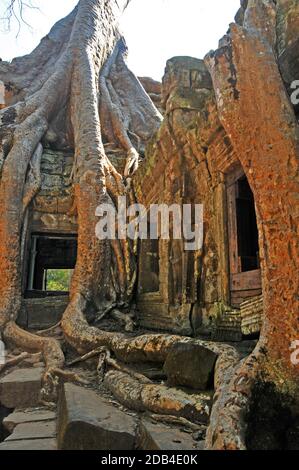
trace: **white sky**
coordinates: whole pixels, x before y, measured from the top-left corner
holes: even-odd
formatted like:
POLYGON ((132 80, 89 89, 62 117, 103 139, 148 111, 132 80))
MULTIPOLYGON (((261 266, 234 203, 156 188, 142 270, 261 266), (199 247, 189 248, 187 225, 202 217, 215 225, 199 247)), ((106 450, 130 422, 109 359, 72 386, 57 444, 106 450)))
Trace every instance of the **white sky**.
MULTIPOLYGON (((167 59, 179 55, 186 55, 201 58, 210 50, 216 48, 219 40, 226 32, 240 4, 240 0, 133 0, 122 18, 122 28, 129 47, 129 66, 138 76, 150 76, 156 79, 161 79, 167 59)), ((4 60, 10 60, 14 57, 29 53, 48 32, 55 22, 69 13, 76 4, 78 0, 31 0, 34 5, 39 6, 40 10, 25 10, 24 16, 27 22, 32 26, 32 31, 23 24, 18 37, 16 38, 18 27, 16 22, 12 22, 11 33, 6 33, 3 24, 0 30, 0 57, 4 60)), ((4 4, 10 0, 0 0, 0 16, 3 16, 4 4)))

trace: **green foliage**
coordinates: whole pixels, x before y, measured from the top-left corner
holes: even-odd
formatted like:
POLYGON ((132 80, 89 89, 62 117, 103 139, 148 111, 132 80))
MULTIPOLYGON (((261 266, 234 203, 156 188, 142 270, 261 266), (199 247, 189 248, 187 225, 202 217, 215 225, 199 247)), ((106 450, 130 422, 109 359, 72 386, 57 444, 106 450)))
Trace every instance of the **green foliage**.
POLYGON ((69 291, 69 287, 72 274, 73 270, 65 269, 48 269, 47 272, 47 291, 69 291))

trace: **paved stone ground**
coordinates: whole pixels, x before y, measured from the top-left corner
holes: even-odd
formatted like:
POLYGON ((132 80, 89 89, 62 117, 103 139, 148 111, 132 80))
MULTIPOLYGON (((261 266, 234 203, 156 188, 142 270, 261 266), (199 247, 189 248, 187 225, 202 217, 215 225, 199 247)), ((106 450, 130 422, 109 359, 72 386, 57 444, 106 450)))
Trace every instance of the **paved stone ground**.
POLYGON ((6 409, 15 410, 3 419, 2 425, 5 435, 9 434, 4 441, 0 445, 0 450, 53 450, 57 449, 56 433, 56 413, 44 407, 40 407, 40 397, 41 383, 43 368, 27 367, 23 368, 19 367, 7 372, 0 380, 0 405, 6 409))
MULTIPOLYGON (((2 424, 4 441, 0 445, 0 450, 52 450, 63 449, 78 450, 82 449, 107 450, 117 449, 172 450, 199 450, 203 448, 204 432, 198 436, 181 426, 164 424, 138 414, 127 409, 118 403, 107 389, 97 381, 95 368, 87 363, 83 363, 75 370, 90 382, 91 386, 87 388, 69 384, 65 384, 61 391, 59 403, 59 420, 55 411, 40 406, 40 393, 43 368, 31 366, 15 367, 0 378, 0 410, 5 411, 2 417, 6 416, 2 424), (14 410, 8 416, 9 410, 14 410)), ((158 382, 166 378, 165 371, 152 365, 139 365, 136 370, 158 382)), ((249 341, 238 344, 240 351, 245 356, 251 352, 255 342, 249 341)))
POLYGON ((1 404, 16 409, 3 419, 2 427, 8 435, 0 445, 0 450, 55 450, 59 449, 80 450, 127 450, 131 449, 158 450, 189 450, 202 448, 202 443, 193 438, 192 433, 185 432, 178 427, 165 425, 142 419, 137 413, 131 412, 110 399, 109 394, 103 397, 100 390, 93 390, 71 384, 64 384, 60 393, 59 406, 59 420, 56 412, 45 407, 38 406, 42 369, 28 368, 19 368, 8 372, 0 381, 0 398, 1 404))
POLYGON ((146 419, 142 418, 137 414, 124 409, 122 410, 113 405, 104 398, 92 390, 71 384, 64 384, 60 395, 58 424, 57 428, 59 448, 67 450, 131 450, 135 449, 146 450, 199 450, 203 448, 203 442, 195 439, 194 434, 181 429, 183 425, 179 427, 171 425, 166 425, 153 422, 150 418, 146 419))

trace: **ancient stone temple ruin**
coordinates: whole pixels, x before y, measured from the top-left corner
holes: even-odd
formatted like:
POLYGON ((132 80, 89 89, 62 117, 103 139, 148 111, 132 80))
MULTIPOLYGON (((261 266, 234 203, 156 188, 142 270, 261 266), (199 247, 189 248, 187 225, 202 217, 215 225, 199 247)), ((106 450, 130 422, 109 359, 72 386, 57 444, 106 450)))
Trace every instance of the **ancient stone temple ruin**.
POLYGON ((204 204, 204 243, 201 252, 185 252, 182 242, 177 240, 152 242, 145 241, 141 242, 139 265, 140 269, 137 300, 139 307, 141 324, 147 327, 172 330, 182 334, 205 333, 226 340, 240 340, 242 336, 240 307, 246 302, 252 304, 250 314, 247 307, 247 329, 245 334, 259 333, 261 310, 254 307, 262 294, 261 274, 259 260, 258 234, 254 200, 253 194, 241 164, 237 162, 230 140, 218 119, 211 77, 203 61, 187 57, 178 57, 168 61, 162 85, 162 104, 164 111, 164 122, 148 148, 145 162, 134 177, 137 198, 147 207, 154 203, 159 204, 185 203, 204 204))
POLYGON ((105 450, 260 449, 299 449, 298 408, 293 404, 298 394, 298 365, 290 361, 290 350, 298 334, 298 101, 294 100, 295 81, 299 79, 298 42, 299 2, 294 0, 243 0, 235 19, 216 50, 201 58, 175 57, 168 60, 161 84, 148 77, 135 77, 126 64, 127 48, 116 28, 120 7, 117 1, 81 0, 75 11, 56 25, 31 55, 0 64, 1 173, 0 194, 0 264, 4 280, 1 289, 0 330, 9 359, 0 371, 0 449, 101 449, 105 450), (119 195, 150 210, 151 205, 200 205, 203 209, 203 243, 199 249, 188 251, 182 239, 160 237, 134 240, 98 240, 96 236, 97 206, 104 201, 116 209, 119 195), (85 21, 92 6, 99 21, 85 21), (274 403, 275 412, 259 408, 263 402, 274 403), (268 415, 259 422, 255 417, 255 408, 268 415), (63 273, 64 283, 52 283, 52 277, 63 273))
MULTIPOLYGON (((184 252, 183 242, 175 240, 141 240, 138 257, 139 272, 136 296, 140 324, 146 328, 172 331, 182 334, 205 334, 225 340, 240 341, 243 335, 259 334, 261 322, 262 289, 256 214, 253 194, 241 164, 235 161, 234 149, 218 118, 211 78, 203 60, 187 57, 179 57, 168 60, 162 85, 149 79, 140 79, 152 94, 165 117, 161 127, 148 146, 141 166, 132 179, 137 200, 149 208, 151 204, 204 204, 204 245, 200 252, 184 252)), ((77 242, 77 217, 72 212, 73 199, 70 181, 74 157, 73 150, 51 146, 50 141, 41 154, 41 181, 40 188, 33 200, 26 220, 27 228, 23 242, 22 285, 23 307, 18 320, 19 324, 31 328, 50 327, 59 322, 68 302, 67 291, 54 291, 47 288, 47 270, 70 270, 70 276, 76 264, 77 242)), ((121 155, 113 159, 119 166, 124 162, 121 155)), ((3 107, 11 103, 7 95, 3 107)))

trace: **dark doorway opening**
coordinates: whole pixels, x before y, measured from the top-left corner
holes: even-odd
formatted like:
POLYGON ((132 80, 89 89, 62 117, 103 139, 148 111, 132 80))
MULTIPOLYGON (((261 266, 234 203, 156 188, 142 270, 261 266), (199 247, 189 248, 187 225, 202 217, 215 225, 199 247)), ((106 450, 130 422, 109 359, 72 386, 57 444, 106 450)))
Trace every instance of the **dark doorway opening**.
POLYGON ((236 212, 237 226, 238 248, 238 253, 241 272, 245 272, 255 270, 259 268, 259 255, 258 232, 255 208, 254 197, 246 176, 244 176, 236 182, 236 212))
POLYGON ((72 273, 76 263, 77 253, 77 235, 43 234, 33 234, 31 237, 31 244, 29 264, 27 290, 26 297, 44 297, 56 295, 67 295, 69 290, 72 273))
POLYGON ((259 256, 259 246, 257 220, 256 215, 254 197, 248 181, 242 167, 238 165, 229 172, 226 179, 227 193, 228 221, 229 253, 230 273, 230 289, 231 305, 238 308, 245 300, 262 295, 261 274, 259 256))

